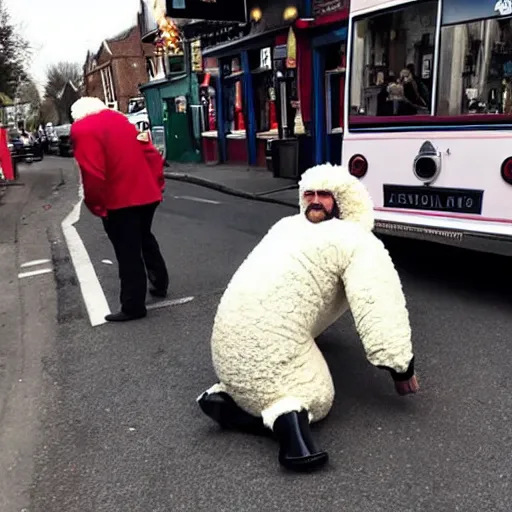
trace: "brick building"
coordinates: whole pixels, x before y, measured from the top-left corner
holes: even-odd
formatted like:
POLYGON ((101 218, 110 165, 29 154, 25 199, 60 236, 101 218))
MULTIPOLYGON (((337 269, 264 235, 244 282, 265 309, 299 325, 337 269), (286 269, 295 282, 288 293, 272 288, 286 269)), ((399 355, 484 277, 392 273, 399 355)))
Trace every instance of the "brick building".
POLYGON ((88 52, 84 68, 84 86, 86 95, 100 98, 107 103, 109 107, 117 109, 124 113, 127 113, 129 98, 140 97, 139 85, 147 82, 154 70, 154 46, 150 43, 141 43, 140 16, 137 24, 129 29, 114 37, 104 40, 96 53, 88 52))

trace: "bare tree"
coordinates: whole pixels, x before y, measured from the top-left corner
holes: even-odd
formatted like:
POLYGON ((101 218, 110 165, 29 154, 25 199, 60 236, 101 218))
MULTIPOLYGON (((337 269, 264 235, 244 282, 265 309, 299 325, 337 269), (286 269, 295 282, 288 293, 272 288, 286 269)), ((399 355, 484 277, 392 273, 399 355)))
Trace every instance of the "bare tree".
POLYGON ((45 100, 50 100, 54 105, 57 115, 59 124, 70 122, 69 115, 70 108, 75 99, 81 95, 80 92, 82 88, 83 80, 83 72, 80 64, 69 62, 60 62, 49 67, 47 71, 47 80, 45 88, 45 100), (71 94, 66 94, 66 88, 71 89, 71 94))
POLYGON ((49 122, 55 125, 59 124, 59 116, 57 110, 53 101, 48 98, 43 100, 41 107, 41 121, 44 125, 49 122))
POLYGON ((32 79, 26 78, 19 86, 16 94, 19 103, 28 105, 26 118, 25 121, 29 130, 35 130, 40 122, 41 106, 41 98, 38 90, 32 79))
POLYGON ((11 98, 13 98, 20 81, 26 78, 25 67, 24 65, 30 56, 29 44, 21 37, 18 30, 13 23, 9 14, 2 0, 0 0, 0 92, 11 98))

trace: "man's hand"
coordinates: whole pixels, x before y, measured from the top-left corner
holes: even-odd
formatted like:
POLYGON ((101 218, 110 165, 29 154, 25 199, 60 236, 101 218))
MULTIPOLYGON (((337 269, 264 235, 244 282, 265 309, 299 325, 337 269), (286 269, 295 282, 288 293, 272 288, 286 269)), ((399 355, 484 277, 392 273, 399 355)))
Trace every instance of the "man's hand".
POLYGON ((379 368, 387 370, 390 373, 395 385, 395 389, 398 394, 402 396, 410 394, 416 394, 419 390, 419 384, 417 378, 415 374, 414 365, 414 356, 410 362, 407 370, 403 373, 397 373, 394 369, 384 366, 379 366, 379 368))
POLYGON ((419 392, 419 384, 416 376, 414 374, 411 378, 405 381, 395 381, 395 388, 398 394, 402 396, 419 392))

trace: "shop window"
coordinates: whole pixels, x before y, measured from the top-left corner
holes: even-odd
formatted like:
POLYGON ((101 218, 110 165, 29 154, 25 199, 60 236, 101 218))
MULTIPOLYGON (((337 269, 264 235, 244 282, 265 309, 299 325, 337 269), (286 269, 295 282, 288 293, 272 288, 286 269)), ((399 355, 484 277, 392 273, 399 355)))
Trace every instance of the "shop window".
POLYGON ((225 133, 245 131, 246 127, 244 116, 243 93, 243 87, 241 79, 237 79, 225 80, 223 89, 224 97, 225 127, 225 133))
POLYGON ((391 10, 357 20, 354 25, 351 66, 350 114, 362 116, 402 116, 431 114, 432 74, 438 1, 429 0, 391 10))
POLYGON ((246 126, 246 121, 244 116, 243 87, 242 78, 243 72, 241 66, 241 62, 239 56, 221 61, 221 74, 223 81, 223 95, 222 99, 224 111, 224 124, 223 129, 224 133, 245 132, 246 126))
POLYGON ((168 57, 168 74, 183 73, 185 72, 185 59, 184 55, 174 55, 168 57))
POLYGON ((273 82, 273 76, 271 71, 258 73, 253 75, 254 105, 255 109, 256 127, 256 132, 266 132, 277 127, 277 123, 275 111, 275 94, 273 82))
POLYGON ((252 80, 254 99, 254 107, 257 133, 263 133, 277 128, 275 97, 272 62, 272 47, 265 47, 253 50, 249 50, 248 57, 252 80))
POLYGON ((200 87, 201 117, 201 132, 217 131, 217 107, 216 103, 217 91, 215 85, 215 80, 212 80, 210 73, 199 75, 200 80, 200 87))
POLYGON ((474 114, 512 114, 512 19, 491 19, 443 27, 441 31, 439 77, 439 91, 437 103, 437 114, 451 116, 474 114))

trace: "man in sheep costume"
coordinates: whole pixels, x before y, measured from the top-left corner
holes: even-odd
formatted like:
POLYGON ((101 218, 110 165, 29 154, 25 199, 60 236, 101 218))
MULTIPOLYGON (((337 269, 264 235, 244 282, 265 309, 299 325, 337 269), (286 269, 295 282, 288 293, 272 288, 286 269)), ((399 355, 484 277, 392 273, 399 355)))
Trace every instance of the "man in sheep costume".
POLYGON ((372 232, 374 223, 372 202, 366 188, 343 167, 325 164, 311 168, 303 174, 299 185, 300 213, 279 220, 244 261, 232 278, 220 302, 214 322, 211 343, 213 363, 219 382, 197 398, 202 411, 225 428, 255 433, 272 433, 280 444, 279 461, 288 470, 307 471, 322 467, 328 460, 327 453, 318 449, 313 441, 309 425, 326 417, 333 403, 334 387, 328 366, 314 339, 350 309, 369 362, 377 367, 388 370, 400 395, 418 392, 419 386, 415 375, 409 318, 400 280, 389 254, 382 243, 372 232))

